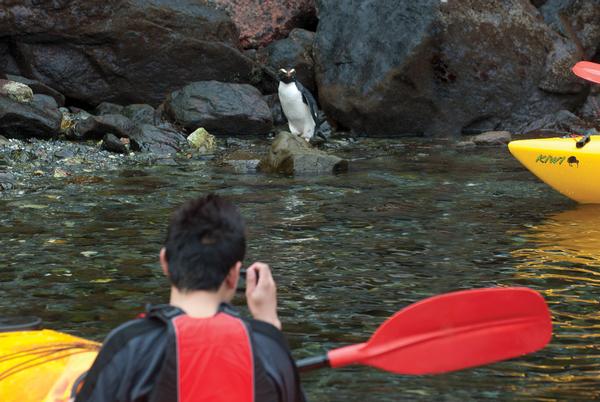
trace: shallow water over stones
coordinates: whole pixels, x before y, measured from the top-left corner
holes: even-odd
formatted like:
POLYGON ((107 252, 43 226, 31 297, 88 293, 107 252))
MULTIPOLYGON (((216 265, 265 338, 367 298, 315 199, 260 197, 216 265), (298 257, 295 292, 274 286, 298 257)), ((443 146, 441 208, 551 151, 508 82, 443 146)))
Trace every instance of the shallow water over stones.
POLYGON ((350 160, 350 172, 338 176, 297 177, 251 174, 240 175, 202 159, 175 160, 170 164, 141 164, 97 170, 89 174, 97 179, 73 181, 68 177, 41 177, 24 191, 16 189, 0 193, 0 248, 3 258, 0 267, 0 307, 4 314, 33 314, 42 317, 49 327, 100 340, 115 325, 136 315, 147 302, 163 302, 169 292, 156 260, 170 210, 189 197, 214 191, 232 198, 240 207, 248 222, 249 249, 246 263, 259 259, 271 263, 279 286, 280 314, 296 358, 320 353, 329 348, 366 340, 381 322, 403 306, 429 296, 454 290, 487 286, 528 286, 543 292, 553 312, 555 334, 551 345, 534 355, 473 370, 432 377, 399 376, 360 367, 315 372, 303 376, 306 392, 312 401, 551 400, 586 400, 599 398, 600 355, 596 342, 600 318, 598 312, 600 209, 578 206, 551 190, 519 166, 504 148, 455 150, 447 145, 383 140, 360 140, 352 150, 340 151, 339 155, 350 160))

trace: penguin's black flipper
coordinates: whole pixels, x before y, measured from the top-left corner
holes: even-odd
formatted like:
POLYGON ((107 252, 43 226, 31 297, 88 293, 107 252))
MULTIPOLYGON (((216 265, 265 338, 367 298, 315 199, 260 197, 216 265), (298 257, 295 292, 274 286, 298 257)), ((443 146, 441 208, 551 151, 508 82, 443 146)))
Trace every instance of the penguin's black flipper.
POLYGON ((303 102, 308 105, 312 116, 315 123, 315 129, 319 127, 321 123, 318 119, 318 107, 316 101, 308 89, 305 88, 302 84, 297 81, 295 81, 296 86, 302 95, 303 102))

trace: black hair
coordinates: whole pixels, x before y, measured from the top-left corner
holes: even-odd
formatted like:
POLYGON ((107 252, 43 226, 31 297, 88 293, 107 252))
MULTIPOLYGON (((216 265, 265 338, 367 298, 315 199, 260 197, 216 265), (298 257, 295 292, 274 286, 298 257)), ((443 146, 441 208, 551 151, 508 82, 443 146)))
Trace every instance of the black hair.
POLYGON ((169 276, 170 281, 179 291, 208 290, 218 290, 234 264, 244 258, 246 245, 245 234, 245 224, 237 208, 230 202, 214 194, 190 200, 180 207, 172 214, 168 228, 165 245, 169 276))

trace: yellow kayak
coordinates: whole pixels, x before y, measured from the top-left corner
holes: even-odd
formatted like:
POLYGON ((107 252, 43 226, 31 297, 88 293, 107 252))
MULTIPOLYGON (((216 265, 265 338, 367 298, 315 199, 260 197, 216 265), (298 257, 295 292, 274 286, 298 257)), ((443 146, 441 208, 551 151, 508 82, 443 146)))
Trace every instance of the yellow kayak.
POLYGON ((511 154, 529 170, 547 184, 564 195, 580 203, 600 203, 600 184, 597 179, 600 172, 600 136, 589 136, 589 140, 580 147, 576 146, 578 142, 582 143, 585 137, 532 139, 512 141, 508 145, 511 154))
POLYGON ((88 370, 95 358, 100 345, 98 343, 70 335, 50 330, 0 332, 0 399, 4 402, 68 402, 73 385, 83 372, 88 370))

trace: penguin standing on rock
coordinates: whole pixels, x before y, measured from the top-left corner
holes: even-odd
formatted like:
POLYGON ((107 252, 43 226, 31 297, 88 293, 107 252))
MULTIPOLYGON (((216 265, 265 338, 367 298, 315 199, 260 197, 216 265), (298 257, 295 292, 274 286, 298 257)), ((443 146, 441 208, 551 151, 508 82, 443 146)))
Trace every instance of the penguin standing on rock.
POLYGON ((278 91, 279 98, 283 112, 287 119, 291 134, 299 135, 307 141, 311 140, 320 124, 317 115, 318 108, 315 99, 309 91, 296 80, 296 73, 295 69, 280 69, 278 73, 279 82, 278 91))

